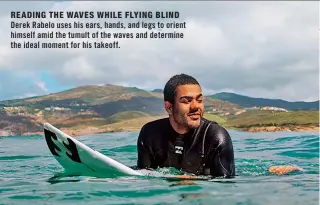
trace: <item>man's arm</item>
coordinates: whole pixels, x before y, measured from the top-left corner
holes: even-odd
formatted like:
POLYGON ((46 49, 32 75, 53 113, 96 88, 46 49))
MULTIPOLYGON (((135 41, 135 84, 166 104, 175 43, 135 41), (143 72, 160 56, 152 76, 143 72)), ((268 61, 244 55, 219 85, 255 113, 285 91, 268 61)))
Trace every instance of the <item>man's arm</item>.
POLYGON ((137 142, 137 148, 138 154, 137 167, 141 169, 145 169, 150 168, 152 167, 152 163, 151 159, 152 159, 150 147, 148 147, 145 143, 147 136, 147 134, 145 126, 141 129, 137 142))
POLYGON ((235 176, 235 170, 234 153, 232 141, 230 136, 228 132, 222 127, 216 124, 215 129, 210 129, 211 132, 215 139, 218 140, 219 144, 218 145, 211 155, 212 157, 209 161, 211 160, 210 173, 213 177, 218 177, 222 176, 227 177, 231 177, 235 176))

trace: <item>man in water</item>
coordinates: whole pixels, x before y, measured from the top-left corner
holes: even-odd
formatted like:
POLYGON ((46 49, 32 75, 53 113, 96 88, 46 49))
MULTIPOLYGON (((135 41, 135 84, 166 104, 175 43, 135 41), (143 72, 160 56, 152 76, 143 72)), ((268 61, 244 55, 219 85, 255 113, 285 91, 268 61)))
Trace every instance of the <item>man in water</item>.
MULTIPOLYGON (((196 175, 210 175, 214 177, 235 177, 235 172, 234 153, 232 141, 227 130, 215 122, 203 118, 204 108, 202 90, 197 80, 190 76, 185 74, 172 76, 166 84, 164 90, 164 105, 169 117, 153 121, 148 123, 143 126, 140 132, 137 143, 138 153, 137 167, 141 169, 155 169, 159 167, 172 167, 196 175)), ((303 170, 294 166, 274 166, 269 169, 269 173, 282 174, 298 170, 303 172, 303 170)))
POLYGON ((190 76, 185 74, 180 74, 172 77, 166 84, 164 90, 164 106, 170 117, 153 121, 148 123, 143 126, 140 132, 137 143, 138 149, 138 159, 137 164, 138 168, 146 169, 150 168, 155 169, 159 167, 173 167, 180 170, 197 175, 210 175, 216 177, 222 176, 227 177, 231 177, 235 176, 234 152, 231 138, 225 128, 214 122, 203 118, 204 108, 202 90, 197 80, 190 76))

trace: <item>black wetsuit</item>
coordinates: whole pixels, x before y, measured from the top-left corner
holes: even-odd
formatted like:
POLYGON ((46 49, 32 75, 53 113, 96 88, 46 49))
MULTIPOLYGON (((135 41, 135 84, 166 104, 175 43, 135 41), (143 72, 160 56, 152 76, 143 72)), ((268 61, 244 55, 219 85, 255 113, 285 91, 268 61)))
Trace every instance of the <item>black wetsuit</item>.
POLYGON ((202 118, 200 126, 196 129, 190 131, 183 135, 178 134, 172 127, 169 121, 169 118, 162 119, 150 122, 143 126, 140 132, 137 143, 138 153, 137 167, 141 169, 155 169, 159 167, 173 167, 180 170, 197 175, 210 175, 214 177, 224 176, 225 177, 230 177, 235 176, 234 153, 231 138, 226 130, 215 122, 202 118))

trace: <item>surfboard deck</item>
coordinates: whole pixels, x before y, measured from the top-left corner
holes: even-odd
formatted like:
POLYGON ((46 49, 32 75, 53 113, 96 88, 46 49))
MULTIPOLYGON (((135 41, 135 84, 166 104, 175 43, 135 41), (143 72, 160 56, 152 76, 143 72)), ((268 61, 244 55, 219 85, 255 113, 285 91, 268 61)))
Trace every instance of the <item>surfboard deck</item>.
POLYGON ((114 177, 130 175, 143 176, 143 174, 138 172, 127 166, 97 151, 89 147, 83 143, 68 135, 52 125, 48 123, 44 123, 44 133, 46 142, 50 151, 55 158, 59 163, 65 170, 65 172, 71 175, 101 177, 114 177))

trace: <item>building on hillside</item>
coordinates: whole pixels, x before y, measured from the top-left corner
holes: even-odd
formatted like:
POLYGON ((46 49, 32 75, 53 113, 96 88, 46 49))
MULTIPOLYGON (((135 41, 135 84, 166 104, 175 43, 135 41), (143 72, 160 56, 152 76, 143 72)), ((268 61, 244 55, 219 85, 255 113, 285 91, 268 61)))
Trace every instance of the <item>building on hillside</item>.
POLYGON ((47 107, 43 110, 48 111, 69 111, 72 109, 68 108, 60 107, 55 107, 51 106, 53 107, 47 107))
POLYGON ((245 110, 240 110, 236 112, 235 115, 239 115, 247 111, 245 110))
POLYGON ((72 110, 70 108, 58 107, 54 107, 53 110, 62 111, 67 111, 72 110))
POLYGON ((285 112, 289 112, 289 111, 283 108, 274 107, 264 106, 266 107, 262 107, 261 110, 265 110, 276 111, 285 112))
POLYGON ((261 108, 259 107, 255 106, 253 107, 243 108, 246 110, 259 110, 261 108))
POLYGON ((3 108, 7 111, 17 111, 24 110, 27 108, 24 106, 19 106, 15 107, 5 107, 3 108))

